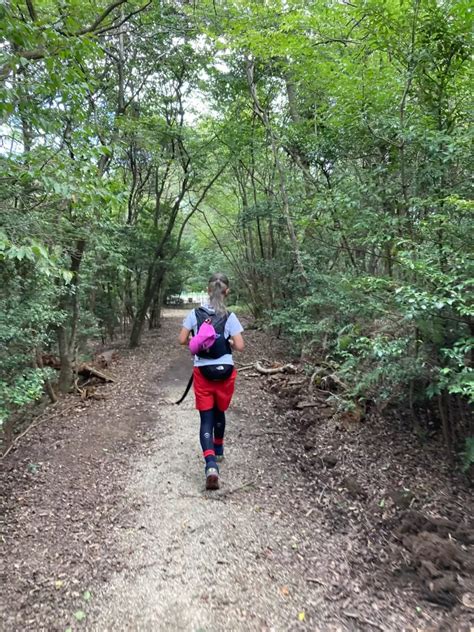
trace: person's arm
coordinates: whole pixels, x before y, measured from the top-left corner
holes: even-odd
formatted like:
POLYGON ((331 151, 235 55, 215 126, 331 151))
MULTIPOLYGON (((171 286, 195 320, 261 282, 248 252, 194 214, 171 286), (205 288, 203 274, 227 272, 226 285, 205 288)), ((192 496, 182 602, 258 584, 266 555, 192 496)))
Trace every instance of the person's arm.
POLYGON ((242 337, 242 333, 244 329, 240 323, 236 315, 233 312, 229 317, 227 321, 227 325, 229 329, 229 342, 232 350, 239 351, 244 351, 244 340, 242 337))
POLYGON ((185 327, 182 327, 178 337, 178 341, 180 345, 185 345, 188 343, 189 333, 190 335, 190 330, 185 327))
POLYGON ((179 334, 178 339, 179 344, 185 346, 188 342, 190 333, 193 331, 196 325, 196 321, 195 310, 191 310, 186 316, 182 324, 182 328, 179 334))
POLYGON ((229 338, 229 342, 233 350, 239 351, 243 351, 244 347, 244 341, 242 336, 243 328, 241 324, 235 314, 231 313, 228 319, 228 327, 230 336, 229 338))
POLYGON ((244 341, 242 336, 239 332, 239 334, 232 335, 230 339, 230 343, 233 349, 237 351, 243 351, 245 344, 244 346, 244 341))

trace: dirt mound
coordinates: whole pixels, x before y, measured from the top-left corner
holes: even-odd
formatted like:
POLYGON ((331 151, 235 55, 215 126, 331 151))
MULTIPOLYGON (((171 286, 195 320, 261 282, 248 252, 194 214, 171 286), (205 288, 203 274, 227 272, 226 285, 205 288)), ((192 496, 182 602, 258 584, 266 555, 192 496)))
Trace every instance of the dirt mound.
POLYGON ((469 528, 465 525, 459 525, 450 520, 439 518, 432 518, 415 511, 408 511, 402 516, 400 525, 397 532, 405 549, 409 551, 411 564, 421 583, 425 599, 444 606, 451 607, 455 605, 466 591, 474 587, 471 574, 474 569, 474 559, 465 545, 473 544, 474 538, 474 530, 469 528))

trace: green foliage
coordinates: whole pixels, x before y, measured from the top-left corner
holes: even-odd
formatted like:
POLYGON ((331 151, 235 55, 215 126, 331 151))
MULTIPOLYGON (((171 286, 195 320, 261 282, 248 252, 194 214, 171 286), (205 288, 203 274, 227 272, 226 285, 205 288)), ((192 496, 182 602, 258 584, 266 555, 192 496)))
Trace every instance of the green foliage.
POLYGON ((112 337, 130 328, 137 344, 146 319, 152 326, 165 292, 177 292, 183 285, 201 291, 210 273, 220 268, 232 278, 232 302, 248 305, 254 316, 290 339, 294 354, 314 355, 335 366, 349 388, 346 398, 370 398, 381 404, 413 402, 446 406, 446 398, 462 407, 473 400, 472 359, 472 131, 468 124, 472 94, 471 35, 473 14, 467 2, 401 2, 369 0, 361 4, 289 0, 146 4, 128 0, 126 23, 117 5, 100 20, 108 4, 7 3, 1 7, 2 52, 0 104, 3 123, 0 254, 2 282, 0 336, 6 346, 1 355, 3 410, 12 410, 37 396, 42 374, 31 359, 38 348, 61 351, 70 362, 83 353, 90 337, 112 337))
POLYGON ((215 155, 214 131, 206 125, 194 125, 187 115, 189 97, 209 56, 188 40, 189 20, 178 5, 159 6, 134 0, 113 4, 102 1, 92 4, 73 2, 63 6, 38 1, 31 3, 12 2, 2 6, 0 15, 2 48, 0 102, 2 120, 0 162, 2 172, 0 246, 1 306, 0 329, 0 369, 1 415, 5 419, 40 395, 46 373, 35 366, 36 355, 46 351, 60 356, 61 370, 57 386, 66 393, 72 384, 72 366, 87 353, 91 338, 112 339, 128 330, 140 334, 147 318, 154 327, 167 286, 178 287, 187 271, 188 259, 180 251, 185 224, 203 201, 221 166, 215 155))
MULTIPOLYGON (((212 222, 221 251, 241 284, 241 291, 255 313, 290 339, 291 351, 331 362, 349 387, 348 398, 370 397, 382 406, 433 402, 435 411, 447 395, 461 407, 472 401, 472 204, 469 180, 472 167, 472 133, 466 123, 472 91, 471 40, 472 16, 466 3, 429 3, 366 2, 362 5, 274 1, 266 4, 228 2, 207 21, 210 40, 215 39, 220 63, 227 64, 226 72, 213 71, 211 93, 226 125, 220 135, 224 146, 232 148, 235 157, 226 193, 220 196, 222 211, 212 222), (298 241, 296 250, 284 215, 285 195, 288 200, 293 231, 298 241), (254 93, 249 90, 249 63, 253 71, 254 93), (275 161, 280 160, 284 169, 275 169, 275 161), (306 279, 300 276, 302 262, 306 279)), ((200 9, 212 13, 211 5, 206 3, 200 9)), ((459 435, 466 431, 459 419, 459 435)))
POLYGON ((39 258, 36 252, 36 246, 14 246, 10 243, 3 251, 4 259, 0 263, 0 424, 5 423, 10 413, 36 400, 41 397, 43 384, 48 375, 48 370, 36 368, 36 351, 50 345, 52 337, 52 328, 60 322, 65 315, 54 309, 54 305, 62 290, 62 270, 54 267, 44 248, 38 246, 39 258))
POLYGON ((429 396, 444 390, 453 395, 460 395, 473 405, 474 403, 474 369, 470 366, 469 361, 474 345, 474 338, 457 339, 451 348, 441 348, 441 355, 444 366, 437 367, 437 379, 431 383, 428 392, 429 396))

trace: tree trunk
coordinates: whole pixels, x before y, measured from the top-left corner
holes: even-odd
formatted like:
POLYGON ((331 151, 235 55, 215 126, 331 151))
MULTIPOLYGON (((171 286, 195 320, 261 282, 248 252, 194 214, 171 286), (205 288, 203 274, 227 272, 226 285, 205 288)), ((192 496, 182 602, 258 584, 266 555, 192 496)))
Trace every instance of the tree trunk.
MULTIPOLYGON (((45 389, 52 403, 57 403, 57 397, 53 387, 49 379, 45 379, 45 389)), ((39 348, 37 348, 35 353, 34 360, 35 366, 42 370, 44 367, 42 356, 42 350, 39 348)))
POLYGON ((151 314, 150 319, 150 329, 158 329, 161 325, 161 316, 164 299, 165 286, 161 282, 160 288, 154 300, 151 314))
POLYGON ((273 130, 267 112, 261 105, 257 94, 256 85, 254 79, 254 64, 248 59, 246 69, 249 88, 256 112, 263 124, 269 136, 274 160, 279 177, 279 185, 283 206, 282 210, 285 221, 296 264, 301 278, 307 286, 308 280, 301 253, 295 229, 290 212, 290 205, 286 181, 285 170, 281 162, 277 144, 273 130))
POLYGON ((71 331, 69 339, 69 354, 71 358, 75 351, 76 337, 79 315, 80 306, 79 297, 79 271, 86 245, 86 241, 83 239, 79 239, 76 244, 75 250, 71 254, 71 265, 72 279, 71 283, 74 290, 72 297, 72 312, 71 331))
POLYGON ((155 329, 159 327, 160 316, 161 312, 161 301, 160 297, 155 297, 153 302, 149 320, 149 330, 155 329))
POLYGON ((58 386, 61 393, 68 393, 73 381, 73 373, 72 364, 69 353, 68 344, 68 338, 66 328, 63 324, 57 328, 57 336, 60 361, 60 369, 58 386))
POLYGON ((137 348, 140 344, 147 313, 155 297, 159 296, 160 291, 165 272, 163 268, 161 268, 155 273, 156 275, 153 281, 151 279, 153 275, 153 271, 150 271, 142 301, 134 320, 130 340, 130 348, 137 348))
POLYGON ((70 328, 69 333, 66 324, 62 325, 57 328, 57 339, 61 364, 59 380, 59 388, 60 392, 65 393, 69 392, 73 382, 73 358, 75 351, 76 336, 79 317, 79 271, 86 244, 86 240, 80 239, 76 243, 74 251, 71 252, 71 263, 70 270, 72 274, 71 286, 74 290, 70 301, 66 296, 61 302, 61 309, 71 313, 70 328))

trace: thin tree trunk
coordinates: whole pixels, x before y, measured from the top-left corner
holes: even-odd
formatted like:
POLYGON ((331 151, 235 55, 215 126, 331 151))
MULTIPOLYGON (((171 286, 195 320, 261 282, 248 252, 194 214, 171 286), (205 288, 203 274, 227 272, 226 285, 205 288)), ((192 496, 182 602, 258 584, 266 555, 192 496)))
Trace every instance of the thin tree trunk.
POLYGON ((60 393, 68 393, 71 387, 73 380, 73 374, 72 363, 69 354, 68 347, 69 349, 67 331, 66 326, 62 325, 57 328, 57 336, 60 364, 60 369, 58 385, 60 393))
MULTIPOLYGON (((57 403, 57 397, 53 387, 49 379, 45 379, 45 389, 50 399, 51 403, 57 403)), ((44 367, 42 357, 42 351, 38 348, 36 351, 35 358, 36 366, 41 369, 45 368, 44 367)))
POLYGON ((76 244, 75 249, 71 254, 71 262, 70 271, 72 274, 71 286, 73 290, 72 298, 69 300, 66 296, 61 303, 61 309, 67 312, 71 311, 71 323, 69 332, 67 324, 63 324, 57 328, 57 338, 61 365, 59 379, 59 388, 60 392, 65 393, 69 392, 73 382, 73 356, 75 352, 76 342, 76 337, 80 311, 79 292, 79 271, 86 244, 85 239, 79 239, 76 244))
POLYGON ((160 291, 158 296, 156 296, 153 302, 150 314, 149 323, 149 328, 150 330, 159 328, 160 324, 161 309, 162 303, 162 291, 160 291))
POLYGON ((275 137, 267 113, 262 107, 259 101, 254 80, 254 64, 248 59, 246 68, 249 87, 256 111, 264 126, 269 136, 272 149, 273 156, 279 177, 280 192, 283 205, 282 209, 298 270, 306 284, 308 283, 306 271, 303 264, 302 257, 295 229, 291 217, 289 199, 287 188, 285 171, 281 162, 275 137))
POLYGON ((153 280, 154 272, 150 271, 147 281, 147 285, 143 295, 143 299, 135 317, 130 338, 130 348, 137 348, 140 344, 142 335, 148 311, 155 297, 157 297, 161 289, 162 282, 165 274, 165 270, 162 266, 155 274, 157 274, 153 280))
POLYGON ((444 440, 447 448, 449 460, 453 460, 453 455, 452 432, 450 426, 450 422, 448 414, 446 410, 445 403, 445 393, 444 391, 438 395, 438 407, 441 419, 442 425, 442 431, 444 440))
POLYGON ((71 266, 70 270, 73 276, 72 277, 71 283, 74 290, 72 298, 72 313, 71 330, 69 338, 69 355, 72 356, 75 351, 77 329, 79 317, 80 304, 79 297, 79 271, 86 245, 86 241, 83 239, 79 239, 76 244, 76 248, 71 254, 71 266))

